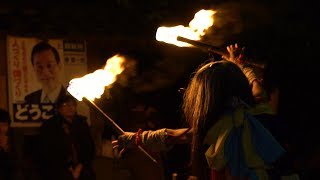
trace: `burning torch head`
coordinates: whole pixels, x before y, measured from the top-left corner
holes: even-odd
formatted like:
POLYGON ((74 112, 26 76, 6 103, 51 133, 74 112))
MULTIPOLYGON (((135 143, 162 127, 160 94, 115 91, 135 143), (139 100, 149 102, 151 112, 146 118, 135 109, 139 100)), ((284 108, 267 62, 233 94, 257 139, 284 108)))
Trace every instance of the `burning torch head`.
POLYGON ((121 65, 126 61, 124 57, 119 55, 115 55, 107 60, 106 64, 103 69, 99 69, 92 73, 86 74, 84 77, 72 79, 69 83, 67 90, 71 95, 80 101, 85 97, 89 99, 89 100, 93 100, 96 98, 100 98, 103 93, 104 93, 105 87, 113 83, 117 79, 116 76, 121 73, 124 69, 125 68, 121 65))

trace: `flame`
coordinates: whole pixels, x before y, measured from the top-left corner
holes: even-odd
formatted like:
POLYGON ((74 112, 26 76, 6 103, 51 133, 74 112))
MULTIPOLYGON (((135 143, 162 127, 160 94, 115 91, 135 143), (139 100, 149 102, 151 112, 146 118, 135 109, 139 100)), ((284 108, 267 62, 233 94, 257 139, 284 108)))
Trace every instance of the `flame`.
POLYGON ((111 84, 116 81, 116 76, 121 73, 124 69, 125 68, 121 65, 125 62, 125 58, 119 55, 115 55, 107 60, 106 63, 105 67, 103 69, 99 69, 92 73, 86 75, 80 78, 76 78, 71 80, 67 89, 68 92, 73 96, 80 101, 81 101, 83 97, 85 97, 90 100, 94 100, 96 98, 100 98, 103 93, 104 93, 105 87, 111 84))
POLYGON ((156 38, 158 41, 162 41, 168 43, 173 44, 180 47, 189 47, 193 45, 184 42, 178 41, 177 38, 179 36, 187 38, 193 40, 200 40, 201 36, 205 35, 206 30, 210 28, 213 25, 214 21, 213 15, 217 12, 216 11, 210 10, 206 10, 202 9, 195 14, 194 19, 192 19, 189 23, 189 27, 185 27, 181 25, 176 26, 172 27, 160 27, 157 29, 156 38))

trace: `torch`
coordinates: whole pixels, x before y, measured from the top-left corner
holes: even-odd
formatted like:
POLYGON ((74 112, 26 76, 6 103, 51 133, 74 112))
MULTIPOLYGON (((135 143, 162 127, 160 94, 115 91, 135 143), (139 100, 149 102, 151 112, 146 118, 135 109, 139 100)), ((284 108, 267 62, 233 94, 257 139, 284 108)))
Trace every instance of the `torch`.
POLYGON ((227 55, 227 53, 221 50, 217 47, 210 45, 206 44, 202 42, 197 41, 185 38, 181 36, 177 36, 177 40, 180 41, 185 42, 201 49, 207 51, 212 52, 218 54, 222 56, 227 55))
MULTIPOLYGON (((185 38, 181 36, 177 36, 177 40, 180 41, 190 44, 196 47, 206 51, 218 54, 222 56, 226 56, 229 54, 225 51, 224 51, 217 47, 201 42, 185 38)), ((264 64, 259 64, 254 62, 246 61, 245 60, 245 64, 246 64, 259 68, 264 69, 264 64)))
MULTIPOLYGON (((97 70, 93 73, 88 74, 80 78, 76 78, 71 80, 67 89, 68 92, 79 101, 84 101, 88 105, 94 109, 103 116, 110 127, 118 133, 118 135, 123 135, 125 132, 119 125, 96 105, 93 100, 96 98, 100 98, 104 91, 105 87, 111 84, 116 80, 116 76, 121 73, 125 69, 121 66, 125 60, 123 56, 116 55, 106 61, 106 66, 102 69, 97 70)), ((156 159, 155 159, 144 149, 138 144, 138 148, 154 162, 157 163, 156 159)))
MULTIPOLYGON (((83 100, 83 101, 91 107, 92 107, 98 111, 96 112, 98 112, 106 118, 107 120, 106 122, 108 123, 110 127, 118 133, 118 135, 123 135, 125 132, 116 122, 105 113, 92 101, 84 97, 83 100)), ((136 146, 146 155, 155 163, 157 164, 157 160, 152 157, 144 148, 139 145, 136 146)))
MULTIPOLYGON (((178 25, 173 27, 158 27, 156 34, 156 40, 161 41, 181 47, 196 47, 206 51, 207 52, 218 54, 222 56, 227 56, 229 53, 226 51, 219 48, 199 41, 201 37, 205 35, 207 30, 213 25, 214 21, 213 15, 217 12, 216 11, 210 10, 206 10, 202 9, 196 13, 194 17, 190 22, 188 28, 182 25, 178 25)), ((264 65, 252 62, 247 61, 244 63, 263 69, 264 65)))

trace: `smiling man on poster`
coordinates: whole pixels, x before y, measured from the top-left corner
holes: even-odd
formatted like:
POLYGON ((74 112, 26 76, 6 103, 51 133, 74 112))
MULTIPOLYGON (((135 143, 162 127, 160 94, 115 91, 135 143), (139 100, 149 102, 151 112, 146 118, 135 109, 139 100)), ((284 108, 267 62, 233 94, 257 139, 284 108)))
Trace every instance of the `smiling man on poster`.
MULTIPOLYGON (((14 127, 39 127, 43 121, 47 120, 56 113, 56 102, 66 94, 67 94, 66 87, 69 81, 74 78, 81 76, 87 73, 86 46, 85 41, 81 40, 46 39, 33 37, 27 37, 7 36, 8 74, 9 102, 10 106, 9 111, 12 117, 12 121, 11 125, 14 127)), ((88 107, 84 103, 79 103, 79 112, 89 117, 89 111, 88 107)))
POLYGON ((31 61, 37 80, 41 84, 42 88, 31 93, 25 96, 25 102, 29 104, 50 103, 56 103, 58 99, 59 99, 66 94, 66 89, 62 84, 60 80, 60 75, 62 67, 58 51, 52 46, 45 41, 41 41, 34 46, 31 53, 31 61))

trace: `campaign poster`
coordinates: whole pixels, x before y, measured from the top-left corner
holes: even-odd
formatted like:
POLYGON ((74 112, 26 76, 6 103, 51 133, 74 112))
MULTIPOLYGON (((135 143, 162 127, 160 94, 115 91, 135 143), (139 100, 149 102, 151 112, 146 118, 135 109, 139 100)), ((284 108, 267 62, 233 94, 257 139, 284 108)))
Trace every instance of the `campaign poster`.
MULTIPOLYGON (((12 121, 11 126, 16 127, 38 127, 46 120, 52 117, 56 112, 55 104, 59 98, 67 93, 68 82, 72 79, 87 73, 86 46, 85 41, 74 41, 59 39, 50 39, 44 40, 37 38, 7 36, 7 55, 8 73, 9 109, 12 121)), ((80 103, 79 107, 81 114, 86 115, 89 119, 89 111, 88 107, 80 103)))

